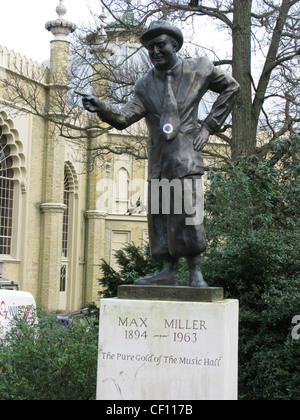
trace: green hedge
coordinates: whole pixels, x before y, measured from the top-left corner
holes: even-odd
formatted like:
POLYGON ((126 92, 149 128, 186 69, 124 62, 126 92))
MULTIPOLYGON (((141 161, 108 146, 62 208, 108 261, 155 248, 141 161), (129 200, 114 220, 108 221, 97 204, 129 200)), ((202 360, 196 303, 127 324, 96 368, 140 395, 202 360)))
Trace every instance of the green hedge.
POLYGON ((47 316, 38 311, 38 321, 36 316, 34 321, 22 316, 17 317, 13 322, 12 329, 5 339, 0 342, 0 400, 95 400, 96 390, 97 356, 98 330, 93 325, 87 330, 86 325, 77 325, 68 330, 57 324, 56 316, 47 316))

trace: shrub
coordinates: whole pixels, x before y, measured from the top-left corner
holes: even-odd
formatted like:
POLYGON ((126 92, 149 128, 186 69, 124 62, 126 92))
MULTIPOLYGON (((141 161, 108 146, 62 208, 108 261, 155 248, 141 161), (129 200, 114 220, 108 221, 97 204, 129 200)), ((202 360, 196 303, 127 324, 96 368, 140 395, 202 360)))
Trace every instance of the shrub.
MULTIPOLYGON (((119 285, 133 284, 136 279, 157 273, 163 269, 163 262, 156 260, 151 257, 150 249, 148 243, 140 247, 135 245, 133 242, 129 244, 125 244, 123 248, 115 252, 115 257, 120 269, 119 273, 115 270, 103 259, 100 267, 102 272, 102 276, 99 280, 99 282, 101 289, 99 293, 100 297, 108 298, 117 296, 117 290, 119 285)), ((179 284, 184 285, 188 283, 188 274, 186 268, 186 261, 181 258, 179 265, 178 274, 179 284)))
POLYGON ((88 331, 84 325, 77 325, 68 330, 56 324, 56 316, 47 316, 39 311, 34 321, 20 315, 13 321, 11 330, 0 344, 0 400, 86 400, 95 399, 96 389, 97 359, 97 330, 91 325, 88 331))
MULTIPOLYGON (((206 227, 209 243, 209 249, 204 258, 203 267, 204 275, 211 286, 223 286, 227 297, 240 299, 240 348, 239 360, 240 394, 243 399, 299 399, 299 385, 300 369, 297 361, 300 357, 300 340, 291 340, 291 321, 294 315, 300 314, 300 301, 299 297, 300 281, 300 231, 299 208, 300 203, 299 160, 299 137, 283 156, 276 167, 267 162, 263 162, 254 157, 241 157, 224 173, 210 173, 210 188, 206 195, 206 206, 207 214, 206 227)), ((286 147, 286 143, 282 140, 276 147, 286 147)))

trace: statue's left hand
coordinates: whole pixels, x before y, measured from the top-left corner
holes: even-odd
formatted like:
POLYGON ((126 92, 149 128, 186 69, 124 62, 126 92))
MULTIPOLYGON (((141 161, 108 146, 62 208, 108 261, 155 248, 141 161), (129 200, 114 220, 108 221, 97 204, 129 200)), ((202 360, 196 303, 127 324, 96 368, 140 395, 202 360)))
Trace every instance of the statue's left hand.
POLYGON ((206 127, 204 126, 202 126, 194 141, 194 149, 197 151, 201 151, 207 143, 209 139, 210 135, 210 133, 206 127))

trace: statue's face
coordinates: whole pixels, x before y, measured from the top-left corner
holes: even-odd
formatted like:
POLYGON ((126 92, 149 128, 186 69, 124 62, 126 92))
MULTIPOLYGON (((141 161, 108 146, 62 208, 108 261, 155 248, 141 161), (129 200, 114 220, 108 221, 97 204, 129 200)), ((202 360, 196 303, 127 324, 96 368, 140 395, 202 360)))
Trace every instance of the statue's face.
POLYGON ((148 42, 147 47, 150 59, 152 63, 156 69, 162 71, 167 70, 173 67, 177 61, 176 46, 172 43, 172 39, 167 35, 164 34, 159 36, 148 42))

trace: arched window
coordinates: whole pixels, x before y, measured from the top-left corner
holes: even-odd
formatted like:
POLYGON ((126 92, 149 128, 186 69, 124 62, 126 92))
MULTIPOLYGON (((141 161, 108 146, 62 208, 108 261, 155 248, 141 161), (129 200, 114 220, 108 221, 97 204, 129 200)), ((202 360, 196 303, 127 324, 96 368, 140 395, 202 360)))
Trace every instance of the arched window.
MULTIPOLYGON (((70 203, 70 187, 69 174, 65 165, 64 178, 64 204, 66 207, 64 211, 63 218, 62 244, 62 260, 60 278, 60 292, 65 293, 67 286, 68 268, 69 262, 68 257, 69 257, 68 253, 69 243, 69 225, 70 203)), ((65 302, 64 305, 65 307, 65 302)))
POLYGON ((19 134, 15 128, 12 120, 8 118, 7 114, 2 109, 0 112, 0 255, 2 255, 4 260, 9 259, 20 259, 25 256, 25 245, 26 203, 27 182, 26 171, 26 160, 23 151, 23 144, 19 138, 19 134))
POLYGON ((76 260, 77 250, 76 233, 78 222, 78 180, 75 169, 71 162, 65 162, 64 179, 63 201, 65 208, 63 216, 62 239, 62 252, 60 278, 60 298, 59 309, 65 310, 69 307, 72 307, 72 300, 75 294, 76 273, 77 267, 74 263, 76 260))
POLYGON ((68 243, 69 225, 69 221, 70 199, 70 185, 68 173, 67 173, 65 169, 64 180, 64 203, 66 206, 63 217, 63 229, 62 250, 62 257, 67 258, 68 256, 68 243))
POLYGON ((129 185, 130 179, 128 171, 124 168, 122 168, 118 171, 117 176, 117 180, 116 201, 116 209, 118 213, 120 213, 124 214, 127 212, 129 204, 129 185))
POLYGON ((14 175, 13 169, 13 160, 11 156, 11 152, 10 147, 7 143, 7 137, 2 134, 2 130, 0 126, 0 255, 11 255, 12 239, 13 217, 14 180, 13 179, 14 175))

